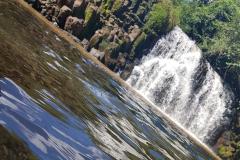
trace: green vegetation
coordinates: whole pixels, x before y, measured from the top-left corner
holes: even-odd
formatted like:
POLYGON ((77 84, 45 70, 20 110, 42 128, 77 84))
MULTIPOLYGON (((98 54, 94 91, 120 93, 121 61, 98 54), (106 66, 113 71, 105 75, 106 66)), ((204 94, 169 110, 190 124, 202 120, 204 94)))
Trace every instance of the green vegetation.
POLYGON ((240 69, 240 32, 239 28, 240 24, 240 1, 236 0, 214 0, 213 2, 207 3, 205 1, 197 0, 190 1, 180 0, 162 0, 155 4, 146 21, 145 29, 148 33, 153 31, 159 35, 164 34, 171 30, 174 26, 178 25, 193 39, 197 42, 205 54, 216 54, 221 56, 225 56, 225 61, 226 66, 229 66, 240 69))
POLYGON ((85 15, 84 20, 85 18, 85 23, 89 22, 93 15, 93 11, 94 13, 93 8, 90 7, 92 6, 88 6, 85 11, 85 15))
POLYGON ((147 33, 151 32, 157 34, 163 34, 169 31, 175 26, 179 23, 179 16, 180 12, 179 7, 175 6, 171 0, 163 0, 153 6, 153 8, 148 17, 144 28, 147 33))
POLYGON ((237 135, 237 134, 230 131, 226 132, 225 132, 223 136, 225 138, 221 139, 224 141, 219 147, 218 145, 217 152, 219 155, 219 156, 226 160, 230 160, 235 159, 240 156, 240 135, 237 135))
POLYGON ((218 150, 219 155, 224 158, 227 158, 228 159, 233 157, 233 153, 235 150, 233 147, 229 146, 227 146, 221 145, 218 150))
MULTIPOLYGON (((239 31, 240 23, 240 0, 216 0, 207 4, 198 1, 194 1, 188 4, 180 4, 182 9, 180 20, 180 27, 193 39, 197 42, 199 47, 202 49, 204 56, 208 59, 211 64, 217 71, 222 77, 230 86, 238 100, 240 99, 240 29, 239 31)), ((240 105, 236 106, 237 112, 239 112, 240 105)))
POLYGON ((226 65, 229 66, 240 67, 240 32, 239 28, 240 24, 240 1, 236 0, 216 0, 208 4, 205 4, 201 2, 197 1, 193 1, 192 3, 188 4, 182 5, 181 22, 180 26, 187 34, 199 43, 200 48, 201 47, 205 54, 217 54, 221 56, 226 56, 226 65))
POLYGON ((101 7, 101 12, 104 14, 108 15, 112 12, 110 11, 114 1, 110 0, 103 0, 101 7))
POLYGON ((122 0, 115 0, 112 7, 112 12, 114 12, 118 10, 121 6, 122 4, 122 0))

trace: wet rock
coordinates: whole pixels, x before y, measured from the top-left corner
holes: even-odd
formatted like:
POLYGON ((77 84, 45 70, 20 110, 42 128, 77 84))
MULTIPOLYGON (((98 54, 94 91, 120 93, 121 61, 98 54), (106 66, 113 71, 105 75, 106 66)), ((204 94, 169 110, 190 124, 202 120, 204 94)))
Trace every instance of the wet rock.
POLYGON ((66 21, 64 28, 65 30, 73 34, 74 36, 79 37, 83 29, 84 20, 83 19, 79 19, 76 17, 69 16, 66 21))
POLYGON ((70 8, 65 5, 62 7, 61 8, 59 14, 57 17, 57 22, 60 28, 64 28, 67 17, 70 16, 72 12, 70 8))

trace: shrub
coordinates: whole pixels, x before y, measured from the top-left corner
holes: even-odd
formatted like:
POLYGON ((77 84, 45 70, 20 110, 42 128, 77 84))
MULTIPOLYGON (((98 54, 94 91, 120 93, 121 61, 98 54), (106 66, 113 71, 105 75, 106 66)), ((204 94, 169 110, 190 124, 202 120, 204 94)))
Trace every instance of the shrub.
POLYGON ((146 24, 144 28, 147 33, 152 32, 154 32, 159 35, 163 34, 169 31, 175 26, 179 23, 179 16, 180 12, 179 8, 173 5, 172 1, 168 0, 162 0, 154 5, 152 10, 147 18, 146 24))

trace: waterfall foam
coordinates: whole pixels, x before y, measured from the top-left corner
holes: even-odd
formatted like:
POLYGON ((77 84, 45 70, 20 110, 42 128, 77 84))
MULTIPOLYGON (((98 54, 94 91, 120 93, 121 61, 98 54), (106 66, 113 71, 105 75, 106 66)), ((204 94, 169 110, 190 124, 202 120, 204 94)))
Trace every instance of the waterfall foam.
POLYGON ((224 86, 220 77, 212 68, 209 63, 202 58, 201 50, 197 46, 179 27, 175 27, 166 37, 159 40, 149 54, 143 57, 139 65, 135 66, 127 82, 136 89, 144 96, 158 106, 166 113, 198 137, 201 141, 207 141, 216 132, 217 128, 226 125, 229 121, 226 115, 230 112, 229 109, 232 103, 230 91, 226 88, 224 86))

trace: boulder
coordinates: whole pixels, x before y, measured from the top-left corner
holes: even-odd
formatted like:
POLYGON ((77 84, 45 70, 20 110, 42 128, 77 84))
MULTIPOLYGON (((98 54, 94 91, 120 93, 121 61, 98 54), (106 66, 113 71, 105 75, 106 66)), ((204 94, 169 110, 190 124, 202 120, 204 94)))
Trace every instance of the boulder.
POLYGON ((89 45, 89 41, 87 39, 83 39, 81 42, 82 45, 85 50, 87 50, 89 45))
POLYGON ((91 38, 89 42, 89 46, 90 48, 95 47, 101 42, 102 38, 102 34, 100 30, 97 30, 93 36, 91 38))
POLYGON ((79 37, 83 29, 84 20, 83 19, 79 19, 76 17, 69 16, 66 21, 64 28, 65 30, 73 34, 74 36, 79 37))
POLYGON ((59 13, 59 7, 53 4, 48 3, 44 5, 42 9, 41 14, 45 16, 49 21, 54 21, 55 23, 56 19, 56 18, 59 13))
POLYGON ((124 32, 120 29, 119 28, 118 37, 121 39, 125 38, 124 37, 124 32))
POLYGON ((86 7, 88 3, 88 1, 86 0, 75 0, 73 6, 72 10, 73 14, 72 15, 79 18, 84 18, 84 14, 86 7))
POLYGON ((57 17, 57 22, 60 28, 64 28, 67 17, 70 16, 72 12, 70 8, 65 5, 63 6, 62 6, 57 17))
POLYGON ((131 42, 134 42, 141 33, 141 29, 136 25, 130 27, 130 31, 129 35, 131 42))
POLYGON ((118 33, 118 28, 116 28, 112 29, 112 31, 110 33, 110 34, 107 39, 109 42, 113 42, 115 40, 118 33))
POLYGON ((105 27, 101 29, 96 31, 94 35, 92 36, 90 40, 89 45, 90 48, 94 47, 97 48, 99 44, 103 39, 107 39, 107 37, 108 37, 110 33, 110 29, 107 27, 105 27))
POLYGON ((105 54, 105 53, 98 50, 94 48, 92 48, 90 52, 91 54, 101 61, 103 58, 105 54))

